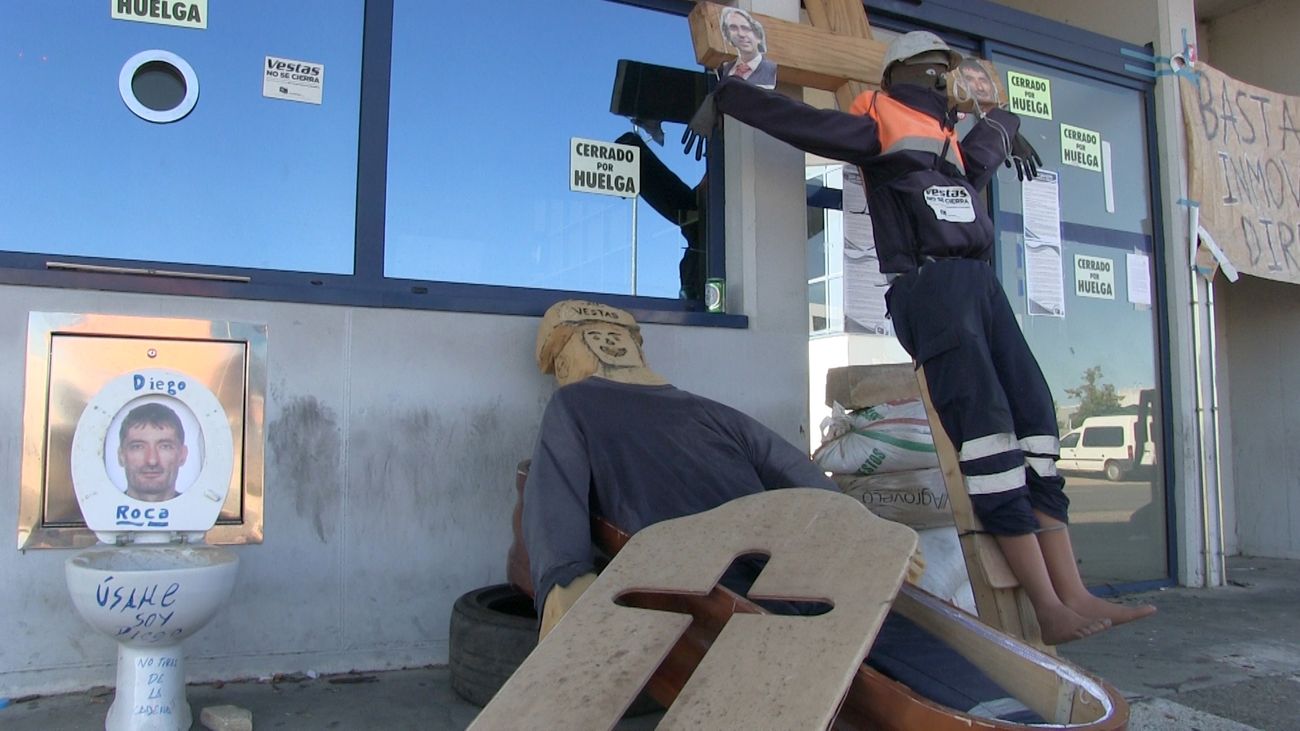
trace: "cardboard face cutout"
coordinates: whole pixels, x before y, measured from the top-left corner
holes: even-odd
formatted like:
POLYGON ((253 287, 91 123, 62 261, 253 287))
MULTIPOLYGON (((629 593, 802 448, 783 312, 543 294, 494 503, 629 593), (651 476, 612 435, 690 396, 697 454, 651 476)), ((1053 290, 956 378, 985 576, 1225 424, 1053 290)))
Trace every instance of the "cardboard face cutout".
POLYGON ((553 373, 561 386, 593 376, 634 384, 662 384, 667 382, 646 366, 642 350, 640 329, 633 317, 624 310, 593 302, 577 300, 564 300, 553 305, 543 317, 538 333, 536 352, 539 369, 544 373, 553 373))
POLYGON ((762 88, 772 89, 776 87, 777 67, 773 61, 765 57, 766 49, 766 34, 762 24, 744 10, 728 7, 721 11, 721 24, 725 44, 736 52, 738 58, 723 64, 719 70, 720 77, 734 76, 762 88))
POLYGON ((640 348, 625 328, 617 325, 590 325, 582 328, 581 333, 583 342, 602 365, 615 368, 645 367, 640 348))
POLYGON ((961 111, 972 112, 977 103, 984 111, 1007 104, 1005 88, 999 81, 999 74, 991 61, 975 58, 966 58, 949 76, 950 101, 961 111))

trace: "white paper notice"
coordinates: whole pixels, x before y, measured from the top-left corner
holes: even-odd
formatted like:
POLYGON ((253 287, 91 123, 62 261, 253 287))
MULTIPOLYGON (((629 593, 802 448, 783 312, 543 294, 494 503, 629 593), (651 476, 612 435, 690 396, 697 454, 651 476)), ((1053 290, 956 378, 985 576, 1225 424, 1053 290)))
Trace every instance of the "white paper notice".
POLYGON ((1075 266, 1075 296, 1101 299, 1115 299, 1115 269, 1114 262, 1111 258, 1089 256, 1078 254, 1074 256, 1075 266))
POLYGON ((1149 258, 1146 254, 1128 253, 1126 257, 1126 265, 1128 288, 1128 301, 1136 305, 1151 306, 1151 285, 1149 273, 1149 258))
POLYGON ((854 167, 845 165, 843 172, 843 199, 844 259, 843 263, 845 331, 893 335, 892 323, 886 316, 885 294, 889 283, 879 269, 871 218, 868 211, 865 192, 859 171, 854 167))
POLYGON ((1033 316, 1065 317, 1060 226, 1059 190, 1058 174, 1053 171, 1040 170, 1036 179, 1023 182, 1022 191, 1026 275, 1029 314, 1033 316))

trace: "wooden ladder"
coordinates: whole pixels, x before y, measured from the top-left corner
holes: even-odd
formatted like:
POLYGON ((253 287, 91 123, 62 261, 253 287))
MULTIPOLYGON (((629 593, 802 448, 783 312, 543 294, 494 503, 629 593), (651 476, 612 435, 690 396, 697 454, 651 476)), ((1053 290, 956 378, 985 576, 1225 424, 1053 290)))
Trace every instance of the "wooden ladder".
POLYGON ((957 452, 941 423, 931 401, 923 370, 910 364, 885 364, 881 365, 857 365, 834 368, 827 374, 826 405, 836 402, 848 408, 861 408, 891 401, 920 398, 924 405, 963 553, 979 618, 982 622, 1051 654, 1055 654, 1054 648, 1043 643, 1035 613, 1027 595, 1012 572, 994 538, 985 532, 973 512, 963 476, 960 472, 957 452))

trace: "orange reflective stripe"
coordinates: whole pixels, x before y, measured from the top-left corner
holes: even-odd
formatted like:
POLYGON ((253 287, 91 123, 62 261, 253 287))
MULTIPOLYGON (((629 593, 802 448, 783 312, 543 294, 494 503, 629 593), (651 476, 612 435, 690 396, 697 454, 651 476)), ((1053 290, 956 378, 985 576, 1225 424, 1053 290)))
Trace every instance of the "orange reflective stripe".
POLYGON ((878 92, 860 94, 851 105, 850 113, 870 116, 876 122, 882 153, 911 150, 940 154, 946 141, 948 145, 947 159, 965 173, 964 161, 955 131, 950 129, 945 129, 933 118, 878 92))

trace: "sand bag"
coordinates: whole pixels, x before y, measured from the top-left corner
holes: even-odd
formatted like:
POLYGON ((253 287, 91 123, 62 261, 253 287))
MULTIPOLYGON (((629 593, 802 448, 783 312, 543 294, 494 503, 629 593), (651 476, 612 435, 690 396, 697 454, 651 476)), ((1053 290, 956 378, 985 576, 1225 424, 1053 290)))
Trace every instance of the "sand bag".
POLYGON ((868 476, 856 475, 833 475, 832 478, 843 492, 861 501, 871 512, 884 519, 904 524, 916 530, 950 525, 954 523, 941 470, 937 468, 897 473, 886 473, 868 476))
POLYGON ((823 443, 813 455, 814 461, 826 471, 836 474, 871 474, 927 469, 938 465, 928 419, 920 399, 913 399, 882 404, 847 413, 837 402, 832 408, 832 415, 822 422, 823 443))

